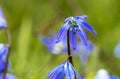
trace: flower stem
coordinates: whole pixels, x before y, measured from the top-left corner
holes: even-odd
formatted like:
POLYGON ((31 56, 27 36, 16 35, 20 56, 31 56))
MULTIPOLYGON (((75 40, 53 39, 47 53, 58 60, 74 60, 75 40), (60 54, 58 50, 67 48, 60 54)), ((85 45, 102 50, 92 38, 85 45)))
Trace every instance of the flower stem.
POLYGON ((70 43, 69 36, 70 38, 69 31, 68 29, 67 34, 67 42, 68 54, 68 61, 73 65, 72 55, 71 54, 70 47, 70 43))
MULTIPOLYGON (((70 39, 69 41, 70 37, 69 30, 67 32, 67 42, 68 54, 68 61, 74 66, 71 53, 70 46, 70 39)), ((74 79, 76 79, 76 75, 75 74, 74 79)), ((74 71, 74 73, 75 73, 75 72, 74 71)))
POLYGON ((3 74, 3 79, 7 79, 5 78, 6 76, 8 66, 9 56, 10 56, 11 44, 11 35, 10 31, 8 27, 5 28, 8 38, 8 46, 7 44, 8 48, 8 53, 6 59, 5 70, 3 74))

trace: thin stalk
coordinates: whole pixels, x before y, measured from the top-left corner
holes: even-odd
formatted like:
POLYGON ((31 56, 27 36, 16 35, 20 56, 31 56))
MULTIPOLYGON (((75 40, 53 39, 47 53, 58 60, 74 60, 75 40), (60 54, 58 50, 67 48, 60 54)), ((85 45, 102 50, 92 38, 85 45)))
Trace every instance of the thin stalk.
POLYGON ((67 42, 68 54, 68 60, 73 66, 73 62, 71 53, 70 46, 70 42, 69 37, 70 39, 69 31, 68 29, 67 34, 67 42))
MULTIPOLYGON (((70 39, 69 41, 70 37, 69 30, 67 32, 67 42, 68 54, 68 61, 74 66, 71 53, 70 46, 70 39)), ((74 78, 74 79, 78 79, 76 77, 76 74, 74 78)), ((75 72, 74 71, 74 73, 75 73, 75 72)))
POLYGON ((7 79, 5 78, 6 76, 8 65, 9 58, 10 56, 11 46, 11 42, 12 38, 11 40, 11 35, 10 31, 8 27, 5 28, 8 38, 8 46, 7 44, 8 48, 8 53, 6 59, 5 70, 3 74, 3 79, 7 79))

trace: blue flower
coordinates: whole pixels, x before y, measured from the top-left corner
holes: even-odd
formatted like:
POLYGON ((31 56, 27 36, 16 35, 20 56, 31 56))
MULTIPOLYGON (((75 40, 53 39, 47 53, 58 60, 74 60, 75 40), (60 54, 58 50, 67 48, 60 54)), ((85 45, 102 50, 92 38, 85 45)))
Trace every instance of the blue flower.
MULTIPOLYGON (((6 74, 6 78, 4 79, 18 79, 12 74, 6 74)), ((3 79, 3 74, 0 74, 0 79, 3 79)))
POLYGON ((93 51, 94 47, 94 45, 89 41, 87 41, 87 46, 84 46, 83 43, 80 42, 78 45, 78 48, 74 51, 73 49, 73 53, 75 56, 79 56, 81 61, 82 65, 85 66, 87 62, 89 54, 93 51))
POLYGON ((54 54, 58 54, 62 52, 66 52, 65 51, 67 48, 65 41, 62 41, 58 43, 55 43, 56 39, 55 41, 56 35, 52 34, 51 37, 48 38, 44 36, 40 37, 40 41, 41 39, 42 43, 44 43, 44 45, 48 48, 50 52, 54 54))
MULTIPOLYGON (((0 44, 0 74, 4 72, 5 70, 5 65, 7 64, 6 59, 8 52, 8 47, 3 44, 0 44)), ((12 72, 12 68, 11 67, 10 62, 8 62, 8 68, 10 72, 12 72)))
POLYGON ((110 76, 108 72, 104 69, 100 69, 97 74, 95 78, 96 79, 110 79, 110 76))
POLYGON ((86 29, 93 33, 93 34, 97 34, 96 33, 92 27, 92 26, 88 24, 85 20, 87 17, 88 16, 85 15, 81 16, 69 17, 63 21, 66 23, 61 27, 58 33, 56 43, 60 42, 65 36, 68 30, 70 31, 70 42, 72 46, 73 49, 76 49, 76 35, 78 35, 78 36, 85 45, 87 45, 87 39, 86 34, 84 30, 85 29, 86 29))
POLYGON ((107 71, 108 70, 102 69, 100 69, 97 74, 95 78, 96 79, 120 79, 118 77, 114 75, 110 75, 107 71))
POLYGON ((6 28, 7 24, 5 19, 1 8, 0 9, 0 29, 6 28))
POLYGON ((65 62, 60 65, 56 67, 52 70, 50 72, 48 75, 48 78, 51 79, 65 79, 63 78, 70 79, 74 79, 76 75, 77 79, 82 79, 81 75, 78 73, 72 65, 72 64, 66 61, 67 62, 65 62))
POLYGON ((118 43, 115 48, 114 50, 114 54, 116 58, 120 58, 120 43, 118 43))

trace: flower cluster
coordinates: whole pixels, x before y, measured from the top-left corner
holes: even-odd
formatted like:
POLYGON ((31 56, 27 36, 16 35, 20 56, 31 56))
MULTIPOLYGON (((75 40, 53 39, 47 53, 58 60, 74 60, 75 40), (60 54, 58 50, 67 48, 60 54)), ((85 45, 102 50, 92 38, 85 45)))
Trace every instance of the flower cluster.
MULTIPOLYGON (((4 44, 0 44, 0 79, 4 79, 3 78, 5 74, 5 79, 17 79, 14 75, 10 74, 6 74, 5 71, 6 73, 6 64, 8 68, 11 73, 12 73, 12 70, 9 60, 7 62, 7 58, 9 53, 9 47, 8 46, 4 44)), ((7 26, 6 21, 2 12, 2 9, 0 9, 0 30, 3 29, 5 29, 7 26)))
POLYGON ((66 61, 67 62, 65 62, 60 65, 56 67, 52 70, 50 72, 48 75, 48 78, 53 79, 65 79, 63 78, 70 79, 75 79, 75 77, 78 79, 82 79, 81 75, 78 73, 72 65, 72 64, 66 61))

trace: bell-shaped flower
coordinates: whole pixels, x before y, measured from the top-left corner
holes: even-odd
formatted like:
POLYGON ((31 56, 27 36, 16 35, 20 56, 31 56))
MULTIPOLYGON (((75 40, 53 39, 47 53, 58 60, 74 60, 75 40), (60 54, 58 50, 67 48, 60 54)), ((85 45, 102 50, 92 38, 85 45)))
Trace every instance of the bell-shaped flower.
POLYGON ((7 24, 5 19, 1 8, 0 9, 0 29, 6 28, 7 24))
POLYGON ((56 43, 60 42, 62 39, 63 41, 63 39, 66 35, 69 29, 70 34, 69 32, 70 36, 70 42, 72 46, 72 47, 75 51, 77 45, 76 40, 76 35, 78 35, 78 36, 85 45, 87 45, 87 37, 84 29, 87 29, 88 30, 94 34, 96 34, 95 30, 93 29, 91 25, 86 22, 85 19, 88 17, 86 15, 80 16, 69 17, 63 21, 66 23, 61 27, 57 35, 57 38, 56 43))
POLYGON ((72 64, 66 61, 67 62, 65 62, 51 70, 49 74, 48 73, 48 78, 51 79, 65 79, 63 78, 68 79, 75 79, 75 77, 78 79, 82 79, 81 75, 78 73, 72 65, 72 64))

